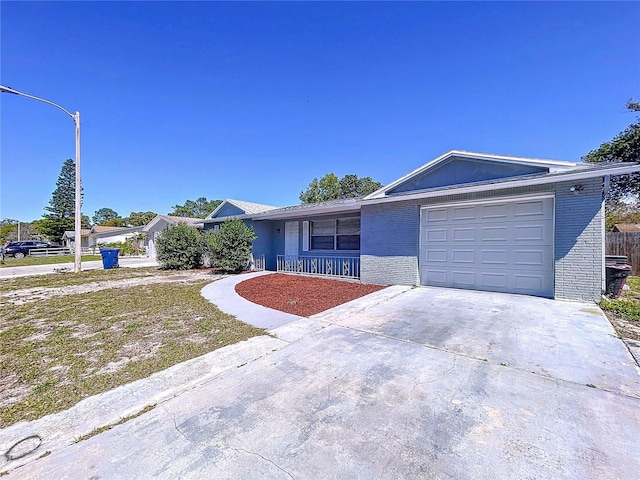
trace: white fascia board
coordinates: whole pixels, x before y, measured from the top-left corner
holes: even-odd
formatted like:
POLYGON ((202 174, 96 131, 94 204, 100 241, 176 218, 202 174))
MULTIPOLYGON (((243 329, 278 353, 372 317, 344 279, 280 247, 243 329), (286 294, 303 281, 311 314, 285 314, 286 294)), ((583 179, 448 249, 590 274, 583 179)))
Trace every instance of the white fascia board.
POLYGON ((384 198, 383 195, 389 190, 397 186, 429 169, 431 169, 440 163, 453 156, 465 158, 523 165, 529 165, 547 167, 552 171, 561 171, 570 168, 579 168, 579 164, 574 162, 551 160, 538 159, 479 153, 459 150, 452 150, 421 166, 393 182, 364 197, 365 200, 376 198, 384 198))
POLYGON ((222 223, 229 220, 238 219, 250 219, 252 215, 246 214, 241 214, 239 215, 232 215, 223 217, 219 217, 201 220, 193 223, 195 224, 209 224, 222 223))
POLYGON ((623 167, 615 167, 605 168, 598 170, 578 171, 553 175, 530 179, 519 179, 501 182, 448 188, 444 189, 425 190, 409 194, 402 194, 378 198, 369 198, 365 197, 362 201, 363 204, 373 204, 390 202, 434 197, 446 195, 480 192, 490 190, 499 190, 509 188, 515 188, 525 186, 530 186, 561 182, 582 180, 590 178, 601 177, 609 175, 621 175, 631 173, 640 172, 640 164, 634 164, 623 167))
POLYGON ((157 224, 162 218, 163 220, 163 215, 158 214, 154 219, 144 226, 142 230, 145 232, 147 232, 157 224))

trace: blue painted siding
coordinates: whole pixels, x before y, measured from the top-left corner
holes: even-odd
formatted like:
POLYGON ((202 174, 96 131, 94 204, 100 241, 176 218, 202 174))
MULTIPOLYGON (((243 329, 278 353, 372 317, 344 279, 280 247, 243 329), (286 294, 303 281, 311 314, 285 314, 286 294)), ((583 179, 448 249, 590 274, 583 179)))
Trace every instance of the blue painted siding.
POLYGON ((603 246, 603 217, 604 213, 602 205, 603 193, 603 178, 596 178, 579 182, 585 189, 578 193, 571 193, 570 188, 578 182, 566 182, 556 184, 555 229, 555 298, 590 301, 599 301, 602 292, 603 246))
POLYGON ((252 251, 254 255, 265 255, 266 267, 267 270, 276 270, 276 258, 274 253, 275 249, 274 245, 278 238, 277 227, 278 222, 265 220, 260 221, 245 222, 253 227, 257 237, 253 244, 252 251))
POLYGON ((244 215, 246 212, 231 204, 227 203, 221 207, 221 208, 216 214, 214 218, 220 218, 230 216, 244 215))
POLYGON ((434 168, 426 171, 422 174, 392 189, 390 193, 397 193, 448 186, 465 184, 497 179, 545 172, 547 169, 543 167, 496 162, 489 162, 485 160, 478 160, 456 157, 452 157, 434 168))
POLYGON ((419 227, 419 204, 415 201, 407 201, 384 204, 363 205, 361 211, 361 281, 365 283, 414 285, 418 283, 419 227))

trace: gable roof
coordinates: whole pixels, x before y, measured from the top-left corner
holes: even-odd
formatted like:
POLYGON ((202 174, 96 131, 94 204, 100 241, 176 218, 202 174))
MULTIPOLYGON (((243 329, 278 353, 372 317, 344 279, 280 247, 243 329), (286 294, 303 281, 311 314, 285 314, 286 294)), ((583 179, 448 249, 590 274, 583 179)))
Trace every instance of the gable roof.
MULTIPOLYGON (((73 230, 69 231, 64 231, 62 239, 66 238, 70 240, 76 239, 75 238, 75 232, 76 231, 73 230)), ((91 231, 90 229, 81 229, 81 237, 88 236, 90 235, 91 231)))
POLYGON ((216 218, 216 214, 222 210, 226 205, 232 205, 241 210, 246 214, 256 214, 280 208, 280 207, 269 205, 239 200, 231 199, 225 199, 210 215, 206 217, 206 220, 210 220, 216 218))
POLYGON ((202 226, 197 224, 202 222, 202 218, 183 217, 179 216, 161 215, 159 214, 146 225, 141 229, 146 232, 150 230, 154 226, 158 223, 163 220, 170 224, 182 223, 198 228, 202 226))
POLYGON ((640 224, 635 223, 637 224, 615 224, 614 226, 614 230, 619 232, 626 233, 640 233, 640 224))
MULTIPOLYGON (((305 215, 317 215, 358 212, 363 205, 427 198, 455 194, 460 194, 547 184, 559 182, 570 182, 593 178, 640 172, 640 164, 632 162, 610 163, 605 164, 591 163, 582 163, 508 156, 452 150, 365 197, 334 200, 325 202, 302 204, 279 208, 266 206, 270 208, 257 213, 249 213, 227 217, 208 218, 199 222, 206 224, 219 222, 224 219, 229 218, 264 220, 293 218, 305 215), (427 174, 431 168, 437 169, 440 165, 452 158, 468 159, 474 162, 485 162, 491 164, 503 164, 532 167, 515 169, 516 175, 485 179, 464 183, 451 183, 434 187, 410 189, 394 192, 394 188, 405 183, 415 177, 427 174)), ((230 203, 239 201, 225 200, 230 203)))
POLYGON ((435 171, 447 162, 455 158, 473 160, 487 163, 511 165, 525 167, 537 167, 539 172, 549 173, 561 171, 574 168, 581 168, 584 164, 572 162, 511 156, 498 155, 458 150, 452 150, 431 161, 430 161, 387 185, 364 197, 365 199, 380 198, 385 196, 392 192, 395 188, 407 183, 414 179, 427 175, 430 171, 435 171))
POLYGON ((305 203, 276 209, 249 216, 254 219, 269 218, 269 219, 286 218, 298 216, 302 214, 312 214, 317 215, 325 213, 342 213, 360 211, 361 202, 361 198, 349 198, 345 199, 337 199, 328 201, 312 203, 305 203))

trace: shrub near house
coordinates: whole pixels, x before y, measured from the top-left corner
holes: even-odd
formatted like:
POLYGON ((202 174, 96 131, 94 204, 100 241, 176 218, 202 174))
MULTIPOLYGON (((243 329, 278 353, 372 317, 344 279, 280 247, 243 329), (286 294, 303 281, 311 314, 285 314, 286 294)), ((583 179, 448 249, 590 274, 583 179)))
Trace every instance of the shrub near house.
POLYGON ((183 223, 179 223, 165 227, 157 238, 155 245, 157 253, 157 259, 162 269, 181 270, 193 269, 201 267, 203 262, 202 259, 205 247, 204 239, 201 233, 196 229, 183 223))
POLYGON ((219 229, 208 231, 205 236, 207 249, 211 259, 212 266, 220 268, 226 272, 237 273, 247 268, 249 264, 251 256, 252 244, 257 237, 252 227, 246 226, 242 220, 236 219, 222 223, 219 229))
POLYGON ((237 273, 247 268, 250 263, 252 243, 257 237, 252 227, 246 226, 241 220, 235 219, 223 223, 219 229, 210 231, 203 235, 200 231, 183 223, 167 226, 156 241, 157 257, 162 269, 176 269, 181 270, 198 268, 203 265, 203 255, 208 254, 212 265, 226 272, 237 273))

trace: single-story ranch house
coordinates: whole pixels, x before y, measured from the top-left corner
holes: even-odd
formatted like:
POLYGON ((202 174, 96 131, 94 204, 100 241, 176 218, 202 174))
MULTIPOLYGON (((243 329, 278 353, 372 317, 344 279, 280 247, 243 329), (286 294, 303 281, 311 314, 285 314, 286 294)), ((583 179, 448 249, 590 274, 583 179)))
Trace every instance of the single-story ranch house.
POLYGON ((174 225, 178 223, 183 223, 192 227, 202 229, 202 219, 198 218, 164 215, 158 215, 146 225, 142 228, 142 232, 145 233, 144 244, 148 257, 152 258, 156 258, 156 250, 155 243, 158 236, 159 236, 163 229, 170 225, 174 225))
MULTIPOLYGON (((110 243, 123 242, 130 238, 142 233, 142 226, 130 227, 120 227, 95 225, 89 229, 81 229, 81 248, 92 248, 97 249, 101 245, 110 243)), ((62 238, 64 246, 73 251, 75 247, 75 231, 65 231, 62 238)))
POLYGON ((213 229, 229 218, 240 218, 254 228, 258 237, 252 248, 257 264, 271 270, 360 278, 363 283, 437 286, 525 294, 552 298, 597 301, 604 288, 604 197, 610 176, 640 171, 640 165, 632 163, 591 164, 513 157, 460 151, 451 151, 361 199, 347 199, 281 208, 227 199, 204 222, 204 229, 213 229))

